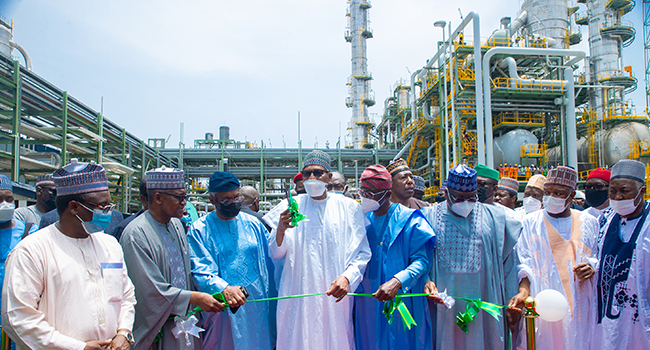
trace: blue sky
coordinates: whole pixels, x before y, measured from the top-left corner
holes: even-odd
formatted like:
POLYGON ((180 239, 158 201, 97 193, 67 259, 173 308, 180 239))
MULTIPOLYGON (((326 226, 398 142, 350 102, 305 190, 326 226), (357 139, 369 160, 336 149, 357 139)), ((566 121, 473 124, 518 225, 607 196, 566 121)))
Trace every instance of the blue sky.
MULTIPOLYGON (((105 116, 143 139, 168 137, 171 145, 178 145, 180 122, 185 122, 185 142, 189 145, 209 131, 218 136, 218 127, 225 124, 231 127, 231 137, 239 141, 248 140, 274 147, 297 147, 297 112, 301 111, 303 147, 335 145, 340 131, 344 139, 351 112, 344 104, 348 92, 345 84, 350 73, 350 45, 344 41, 346 0, 277 0, 273 1, 171 0, 0 0, 0 16, 14 20, 14 40, 29 52, 36 73, 98 111, 103 96, 105 116)), ((480 13, 482 37, 488 37, 503 16, 516 17, 520 2, 516 0, 477 1, 373 0, 370 15, 374 38, 369 40, 368 64, 377 102, 369 111, 381 116, 384 99, 392 94, 392 85, 401 78, 410 78, 407 69, 414 71, 424 65, 442 36, 440 30, 431 24, 439 19, 451 20, 453 29, 460 23, 459 8, 465 14, 472 10, 480 13)), ((643 81, 643 50, 641 2, 626 18, 637 27, 637 40, 624 53, 626 65, 633 65, 640 88, 631 96, 637 106, 645 106, 645 89, 643 81)), ((583 43, 573 47, 586 50, 587 28, 582 26, 583 43)))

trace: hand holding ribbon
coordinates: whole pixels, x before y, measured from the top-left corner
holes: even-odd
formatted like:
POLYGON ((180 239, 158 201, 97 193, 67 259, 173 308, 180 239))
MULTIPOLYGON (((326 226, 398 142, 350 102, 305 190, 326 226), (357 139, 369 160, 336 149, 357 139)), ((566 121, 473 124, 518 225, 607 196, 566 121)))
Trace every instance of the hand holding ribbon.
POLYGON ((291 215, 291 226, 296 227, 300 221, 305 220, 306 218, 307 217, 299 212, 298 204, 295 199, 294 200, 289 190, 285 189, 285 190, 287 194, 288 205, 288 209, 291 215))

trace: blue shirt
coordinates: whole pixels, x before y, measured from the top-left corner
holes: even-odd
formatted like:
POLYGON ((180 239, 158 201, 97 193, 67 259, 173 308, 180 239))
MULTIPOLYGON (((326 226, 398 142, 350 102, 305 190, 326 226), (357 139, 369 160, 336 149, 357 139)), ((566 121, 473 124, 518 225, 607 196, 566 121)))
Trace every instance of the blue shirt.
MULTIPOLYGON (((25 223, 22 221, 14 219, 16 225, 12 228, 0 229, 0 257, 1 261, 0 276, 0 282, 2 285, 4 281, 5 271, 5 263, 8 255, 11 250, 20 242, 25 230, 25 223)), ((38 225, 32 225, 30 229, 29 234, 31 234, 35 232, 39 229, 38 225)), ((0 309, 1 307, 1 300, 0 302, 0 309)), ((1 325, 1 319, 0 321, 0 327, 1 325)))

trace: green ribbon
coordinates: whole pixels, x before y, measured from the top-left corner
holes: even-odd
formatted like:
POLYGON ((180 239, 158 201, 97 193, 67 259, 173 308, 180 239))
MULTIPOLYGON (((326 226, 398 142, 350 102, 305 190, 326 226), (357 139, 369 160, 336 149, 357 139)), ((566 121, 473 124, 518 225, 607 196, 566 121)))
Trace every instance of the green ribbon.
POLYGON ((300 213, 299 210, 297 201, 292 197, 291 193, 287 189, 288 199, 288 209, 291 215, 291 226, 298 226, 299 222, 306 219, 306 216, 300 213))
POLYGON ((499 320, 502 315, 500 310, 507 307, 507 306, 495 304, 483 301, 477 299, 459 298, 455 297, 453 298, 467 301, 466 309, 465 312, 459 312, 456 318, 456 323, 465 333, 469 333, 468 326, 469 323, 474 320, 475 316, 482 310, 489 314, 497 320, 499 320))

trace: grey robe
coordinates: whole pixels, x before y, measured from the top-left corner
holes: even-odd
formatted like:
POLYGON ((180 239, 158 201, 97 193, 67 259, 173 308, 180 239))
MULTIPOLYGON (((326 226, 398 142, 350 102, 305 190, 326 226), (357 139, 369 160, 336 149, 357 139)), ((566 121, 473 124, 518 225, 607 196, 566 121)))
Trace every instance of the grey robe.
MULTIPOLYGON (((511 216, 507 216, 503 208, 477 203, 472 212, 467 218, 458 217, 449 212, 446 201, 432 207, 423 208, 422 212, 427 218, 436 232, 437 245, 432 262, 429 277, 436 285, 439 291, 447 290, 450 296, 478 299, 489 302, 504 305, 518 292, 517 259, 514 248, 522 229, 521 223, 511 216)), ((434 349, 507 349, 509 341, 509 332, 505 320, 505 313, 499 322, 482 310, 469 325, 469 333, 464 333, 455 323, 457 314, 466 310, 466 301, 458 300, 451 310, 440 304, 430 304, 435 344, 434 349)))
MULTIPOLYGON (((174 321, 167 318, 177 315, 186 316, 189 310, 190 290, 182 290, 171 285, 171 270, 166 248, 159 234, 166 234, 165 225, 169 231, 170 238, 180 249, 184 261, 187 287, 192 288, 191 269, 187 239, 180 220, 173 218, 167 225, 158 223, 148 211, 133 220, 124 230, 120 240, 124 253, 124 258, 127 265, 129 276, 135 286, 137 303, 133 334, 136 344, 131 348, 139 350, 143 349, 174 350, 184 348, 184 339, 175 339, 170 329, 175 327, 174 321), (154 344, 154 339, 162 327, 162 339, 154 344)), ((201 340, 194 338, 194 349, 201 349, 201 340)))

